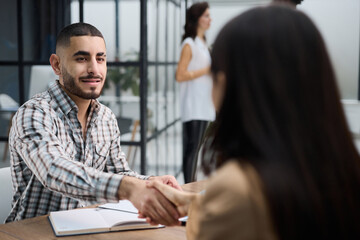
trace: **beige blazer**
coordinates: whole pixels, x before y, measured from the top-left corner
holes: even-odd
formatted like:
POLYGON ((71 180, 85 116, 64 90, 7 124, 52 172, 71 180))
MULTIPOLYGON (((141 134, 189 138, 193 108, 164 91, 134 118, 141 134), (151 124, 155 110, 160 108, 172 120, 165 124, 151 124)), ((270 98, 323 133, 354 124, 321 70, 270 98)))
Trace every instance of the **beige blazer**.
POLYGON ((229 240, 248 239, 275 240, 277 237, 273 230, 268 208, 264 197, 260 179, 254 168, 248 164, 240 164, 234 161, 230 161, 222 167, 209 179, 205 194, 197 197, 191 204, 188 215, 189 217, 186 228, 187 238, 190 240, 210 240, 214 239, 229 240))

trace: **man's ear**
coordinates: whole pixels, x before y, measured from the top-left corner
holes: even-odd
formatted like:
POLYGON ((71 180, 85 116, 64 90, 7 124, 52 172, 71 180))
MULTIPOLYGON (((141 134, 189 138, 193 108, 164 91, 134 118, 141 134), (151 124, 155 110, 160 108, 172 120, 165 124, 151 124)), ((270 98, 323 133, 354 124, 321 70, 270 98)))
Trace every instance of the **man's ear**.
POLYGON ((60 63, 60 59, 58 55, 54 54, 51 55, 49 60, 55 74, 59 76, 60 74, 61 76, 60 63))

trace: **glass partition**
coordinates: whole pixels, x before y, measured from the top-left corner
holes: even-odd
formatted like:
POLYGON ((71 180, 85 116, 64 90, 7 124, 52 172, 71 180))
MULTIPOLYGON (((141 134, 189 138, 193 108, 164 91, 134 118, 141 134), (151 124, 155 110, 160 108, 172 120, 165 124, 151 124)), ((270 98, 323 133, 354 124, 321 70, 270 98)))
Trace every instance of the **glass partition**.
MULTIPOLYGON (((44 91, 57 77, 53 72, 48 61, 50 55, 55 52, 55 40, 59 31, 68 24, 83 21, 94 25, 103 33, 107 47, 108 69, 106 84, 99 101, 109 107, 116 115, 121 134, 121 140, 122 148, 128 158, 130 167, 137 171, 148 174, 173 174, 180 169, 180 162, 175 161, 180 159, 181 141, 177 138, 181 130, 177 108, 177 91, 174 79, 176 66, 179 56, 181 31, 183 23, 185 10, 184 0, 59 0, 50 1, 20 0, 0 3, 0 10, 1 14, 0 29, 7 34, 0 38, 0 73, 2 77, 0 83, 2 87, 0 91, 1 109, 5 109, 5 102, 16 108, 37 93, 44 91), (144 70, 148 75, 141 75, 144 70), (141 137, 144 130, 145 138, 141 137)), ((1 111, 0 118, 1 125, 0 132, 0 154, 4 153, 2 146, 7 144, 9 124, 12 112, 6 113, 1 111)))
POLYGON ((175 175, 181 170, 181 138, 179 139, 181 131, 176 125, 179 121, 179 113, 177 110, 177 88, 175 82, 175 71, 178 59, 180 46, 181 12, 185 10, 182 6, 181 1, 155 0, 149 2, 148 11, 148 17, 149 29, 152 30, 148 32, 149 46, 149 55, 147 105, 148 110, 153 114, 148 115, 148 142, 147 151, 149 174, 171 174, 175 175))
POLYGON ((0 30, 2 33, 0 36, 0 61, 12 61, 18 59, 18 49, 17 26, 17 1, 0 1, 0 30))
MULTIPOLYGON (((84 21, 97 27, 102 33, 106 41, 107 53, 107 58, 109 62, 128 61, 138 61, 140 48, 140 1, 117 0, 109 1, 97 0, 99 1, 89 0, 84 0, 84 21)), ((74 8, 78 7, 75 4, 74 8)))

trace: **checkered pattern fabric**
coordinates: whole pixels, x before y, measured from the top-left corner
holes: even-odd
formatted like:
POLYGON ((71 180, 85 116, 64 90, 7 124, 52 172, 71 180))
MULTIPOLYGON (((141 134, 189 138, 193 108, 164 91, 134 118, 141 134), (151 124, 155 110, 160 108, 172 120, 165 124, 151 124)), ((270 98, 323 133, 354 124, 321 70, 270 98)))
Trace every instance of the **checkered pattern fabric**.
POLYGON ((140 175, 130 169, 127 163, 126 158, 120 147, 120 133, 115 116, 110 109, 100 103, 96 100, 92 100, 86 126, 87 130, 85 140, 82 134, 81 125, 77 117, 78 107, 62 89, 57 80, 47 91, 37 95, 20 107, 13 119, 9 140, 9 145, 11 156, 11 165, 14 193, 11 212, 6 222, 14 221, 46 214, 52 211, 71 209, 96 203, 118 201, 118 189, 124 175, 136 177, 140 179, 147 179, 147 176, 140 175))

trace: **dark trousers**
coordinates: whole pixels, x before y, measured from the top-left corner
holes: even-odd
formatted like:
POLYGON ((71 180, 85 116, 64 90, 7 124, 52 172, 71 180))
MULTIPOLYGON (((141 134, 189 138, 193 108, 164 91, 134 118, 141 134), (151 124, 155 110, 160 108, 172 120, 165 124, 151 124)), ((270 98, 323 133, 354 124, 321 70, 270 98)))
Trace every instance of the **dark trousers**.
POLYGON ((193 181, 193 177, 195 174, 197 163, 197 152, 201 141, 205 132, 206 128, 208 124, 208 121, 194 120, 192 121, 184 122, 183 125, 183 167, 182 165, 183 170, 185 183, 189 183, 189 182, 193 181))

